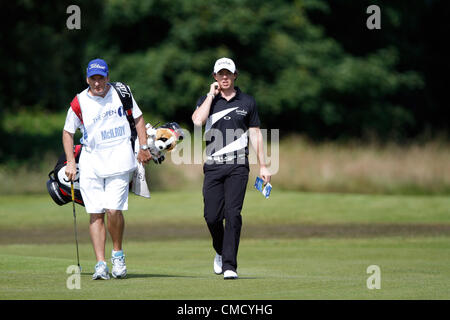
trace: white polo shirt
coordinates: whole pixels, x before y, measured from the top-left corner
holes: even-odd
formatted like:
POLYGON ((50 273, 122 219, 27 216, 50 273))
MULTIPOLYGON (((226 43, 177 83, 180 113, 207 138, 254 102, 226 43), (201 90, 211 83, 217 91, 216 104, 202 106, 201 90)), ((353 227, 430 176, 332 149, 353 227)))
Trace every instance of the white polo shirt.
MULTIPOLYGON (((134 171, 137 165, 135 156, 130 143, 131 133, 130 127, 123 108, 122 103, 115 89, 111 85, 105 97, 94 96, 89 93, 88 88, 78 94, 78 100, 81 108, 83 123, 69 106, 64 129, 73 135, 79 127, 83 136, 80 141, 83 147, 79 163, 80 173, 83 172, 83 175, 94 175, 98 177, 108 177, 134 171)), ((133 105, 132 112, 135 119, 143 114, 133 97, 132 101, 133 105)))

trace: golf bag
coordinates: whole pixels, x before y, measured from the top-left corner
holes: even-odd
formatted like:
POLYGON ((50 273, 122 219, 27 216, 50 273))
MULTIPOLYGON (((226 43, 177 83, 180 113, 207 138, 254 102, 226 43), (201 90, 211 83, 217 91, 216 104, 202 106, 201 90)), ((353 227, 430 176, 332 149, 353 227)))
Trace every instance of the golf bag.
MULTIPOLYGON (((71 184, 66 175, 65 174, 65 169, 67 162, 65 152, 59 158, 55 167, 49 174, 49 179, 47 182, 47 189, 51 197, 55 202, 57 204, 61 206, 68 203, 72 201, 71 192, 71 184)), ((74 190, 75 202, 83 206, 84 204, 81 194, 79 184, 79 173, 78 164, 82 146, 77 144, 74 148, 74 153, 75 159, 77 166, 77 173, 76 178, 74 182, 74 190)))

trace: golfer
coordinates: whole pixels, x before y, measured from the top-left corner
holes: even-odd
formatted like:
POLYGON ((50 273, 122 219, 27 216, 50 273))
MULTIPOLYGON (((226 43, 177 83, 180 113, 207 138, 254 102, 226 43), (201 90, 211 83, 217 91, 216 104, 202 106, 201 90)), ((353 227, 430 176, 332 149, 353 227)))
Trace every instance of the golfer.
MULTIPOLYGON (((90 235, 97 262, 92 279, 109 279, 109 271, 105 258, 105 245, 106 239, 105 212, 107 216, 107 227, 113 243, 111 275, 116 278, 122 278, 126 276, 127 272, 122 244, 124 228, 124 217, 121 211, 128 210, 128 197, 129 183, 133 172, 137 166, 136 160, 131 143, 131 132, 130 125, 124 113, 121 101, 116 91, 109 83, 109 72, 107 63, 101 59, 96 59, 89 62, 87 69, 87 80, 88 87, 76 96, 81 110, 82 121, 70 107, 67 115, 62 137, 64 149, 67 159, 66 174, 68 178, 73 181, 77 173, 76 165, 73 152, 74 144, 74 134, 79 127, 82 133, 81 143, 83 146, 79 161, 80 187, 86 210, 90 215, 90 235)), ((140 109, 133 98, 133 106, 132 111, 141 148, 138 153, 137 160, 142 163, 147 163, 151 158, 150 152, 146 148, 146 140, 145 122, 140 109)))
POLYGON ((211 84, 207 95, 198 99, 197 108, 191 117, 195 126, 205 125, 206 152, 207 160, 203 166, 204 176, 203 190, 204 208, 204 217, 211 235, 213 247, 216 252, 213 265, 215 274, 223 274, 224 279, 237 279, 237 258, 242 222, 241 213, 249 175, 248 148, 248 137, 256 152, 258 161, 260 165, 260 175, 264 182, 270 182, 271 175, 266 166, 264 157, 263 142, 255 99, 251 96, 242 92, 239 88, 234 86, 238 73, 234 62, 227 57, 216 60, 213 71, 213 77, 215 81, 211 84))

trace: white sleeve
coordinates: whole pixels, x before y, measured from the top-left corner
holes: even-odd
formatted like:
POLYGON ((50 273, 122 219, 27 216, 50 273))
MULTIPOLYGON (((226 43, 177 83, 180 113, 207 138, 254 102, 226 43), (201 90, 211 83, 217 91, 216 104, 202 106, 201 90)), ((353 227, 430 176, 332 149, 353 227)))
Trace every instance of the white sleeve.
POLYGON ((81 122, 77 115, 74 113, 71 107, 69 107, 64 127, 64 130, 70 133, 74 134, 79 127, 81 126, 81 122))
MULTIPOLYGON (((131 92, 132 101, 132 110, 133 118, 136 119, 142 115, 142 112, 136 102, 132 93, 131 92)), ((130 92, 132 91, 131 90, 129 86, 127 86, 130 92)))
POLYGON ((134 120, 135 119, 142 115, 142 111, 141 110, 137 104, 133 96, 132 98, 133 106, 132 111, 134 120))

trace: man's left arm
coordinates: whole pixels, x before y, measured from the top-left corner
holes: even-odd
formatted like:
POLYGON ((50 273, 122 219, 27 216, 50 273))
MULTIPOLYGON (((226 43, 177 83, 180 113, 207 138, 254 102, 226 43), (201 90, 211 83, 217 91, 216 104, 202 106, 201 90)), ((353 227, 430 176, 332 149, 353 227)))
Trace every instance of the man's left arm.
MULTIPOLYGON (((139 146, 143 145, 147 145, 147 136, 146 132, 145 123, 143 116, 142 115, 135 119, 135 124, 139 142, 139 146)), ((138 161, 145 164, 146 163, 152 159, 152 157, 149 150, 143 150, 139 148, 138 155, 137 157, 138 161)))
POLYGON ((249 129, 249 133, 250 143, 252 146, 256 153, 258 162, 260 166, 260 175, 264 182, 265 183, 270 182, 271 178, 271 175, 268 169, 267 170, 264 154, 263 143, 263 139, 261 131, 259 127, 250 127, 249 129))

